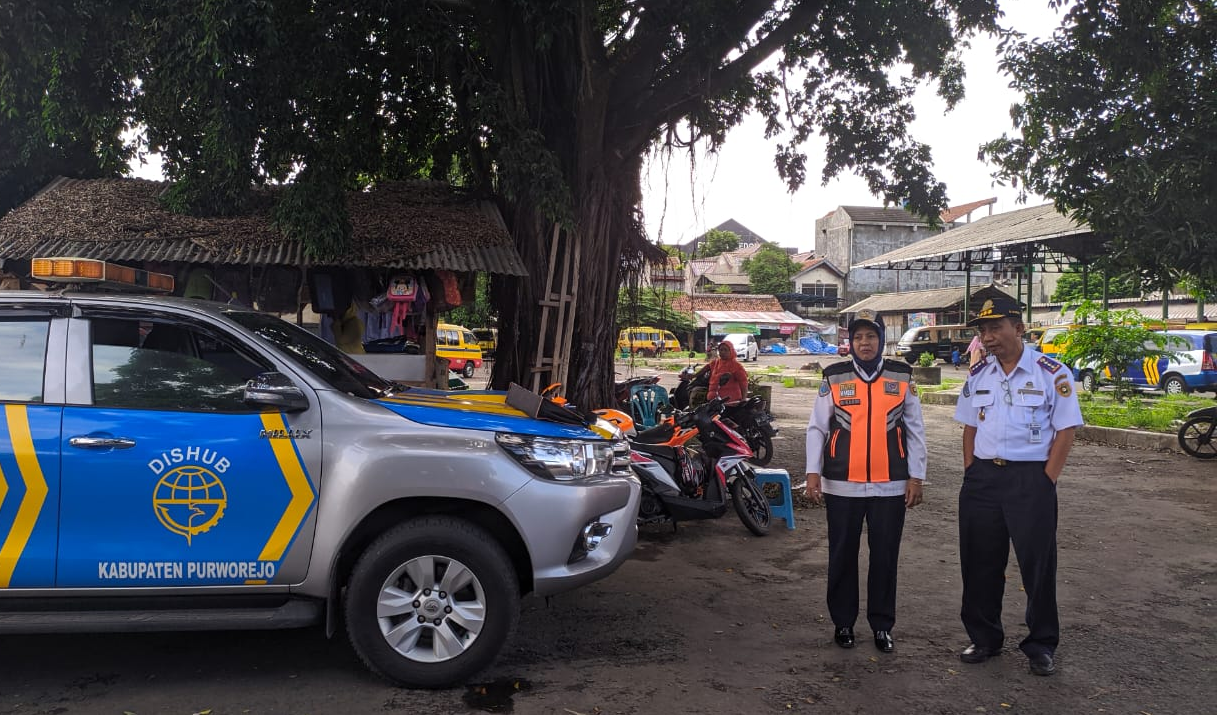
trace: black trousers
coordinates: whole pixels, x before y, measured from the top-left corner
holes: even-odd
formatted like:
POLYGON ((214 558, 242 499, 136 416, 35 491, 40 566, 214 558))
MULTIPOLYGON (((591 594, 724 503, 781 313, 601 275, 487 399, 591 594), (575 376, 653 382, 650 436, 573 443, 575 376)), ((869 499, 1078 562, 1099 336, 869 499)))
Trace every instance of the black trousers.
POLYGON ((958 508, 963 591, 961 620, 973 644, 989 649, 1001 648, 1004 638, 1001 614, 1010 541, 1014 547, 1027 599, 1025 618, 1030 633, 1019 646, 1029 656, 1054 652, 1059 641, 1059 624, 1056 599, 1057 546, 1056 542, 1057 510, 1056 486, 1044 472, 1044 462, 1012 462, 1002 467, 978 458, 965 472, 958 508))
POLYGON ((872 630, 892 631, 895 619, 898 556, 906 509, 904 496, 884 497, 844 497, 824 494, 828 525, 829 561, 827 599, 830 615, 836 627, 853 627, 859 611, 859 573, 858 560, 863 520, 867 524, 869 559, 867 586, 867 620, 872 630))

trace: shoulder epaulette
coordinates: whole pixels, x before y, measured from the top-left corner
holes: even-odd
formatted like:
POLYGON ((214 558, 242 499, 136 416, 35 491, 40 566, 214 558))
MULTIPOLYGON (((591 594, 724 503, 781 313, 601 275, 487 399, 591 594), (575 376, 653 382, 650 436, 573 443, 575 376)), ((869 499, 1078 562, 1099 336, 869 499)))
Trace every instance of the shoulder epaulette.
POLYGON ((976 375, 988 365, 988 356, 980 360, 972 366, 969 370, 969 375, 976 375))
POLYGON ((1050 373, 1056 373, 1064 366, 1059 362, 1047 356, 1042 356, 1036 361, 1037 364, 1050 373))
POLYGON ((892 359, 885 359, 883 364, 884 372, 888 371, 896 373, 911 374, 912 372, 912 367, 906 363, 892 359))
POLYGON ((852 361, 847 360, 829 365, 823 369, 823 375, 826 376, 844 373, 851 373, 853 369, 852 361))

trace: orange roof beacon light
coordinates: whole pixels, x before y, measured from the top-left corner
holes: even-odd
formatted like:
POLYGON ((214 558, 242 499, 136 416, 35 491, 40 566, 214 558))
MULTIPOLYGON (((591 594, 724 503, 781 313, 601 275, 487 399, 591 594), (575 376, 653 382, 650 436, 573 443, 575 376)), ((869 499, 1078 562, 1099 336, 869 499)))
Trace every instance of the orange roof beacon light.
POLYGON ((94 259, 66 257, 42 257, 31 260, 31 275, 34 279, 54 282, 99 284, 110 289, 155 291, 169 293, 174 290, 174 279, 171 275, 151 272, 94 259))

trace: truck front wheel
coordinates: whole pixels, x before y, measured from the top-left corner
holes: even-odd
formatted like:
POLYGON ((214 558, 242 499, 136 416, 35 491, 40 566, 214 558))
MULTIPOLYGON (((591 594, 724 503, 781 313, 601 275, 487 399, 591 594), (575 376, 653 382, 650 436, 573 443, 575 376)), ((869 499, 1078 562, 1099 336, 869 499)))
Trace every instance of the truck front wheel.
POLYGON ((491 663, 511 636, 519 615, 519 583, 507 554, 492 536, 472 523, 456 518, 436 516, 409 521, 380 536, 360 557, 349 580, 344 606, 349 637, 356 653, 373 672, 398 685, 415 688, 446 688, 462 683, 491 663))

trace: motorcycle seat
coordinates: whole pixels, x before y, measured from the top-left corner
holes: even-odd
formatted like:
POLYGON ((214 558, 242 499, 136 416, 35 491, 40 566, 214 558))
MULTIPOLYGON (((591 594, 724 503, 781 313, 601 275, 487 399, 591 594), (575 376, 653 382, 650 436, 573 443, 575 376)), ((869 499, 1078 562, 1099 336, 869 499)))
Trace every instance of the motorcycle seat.
POLYGON ((670 422, 665 422, 637 433, 633 439, 634 442, 639 443, 655 445, 661 445, 669 440, 673 435, 675 430, 670 422))

